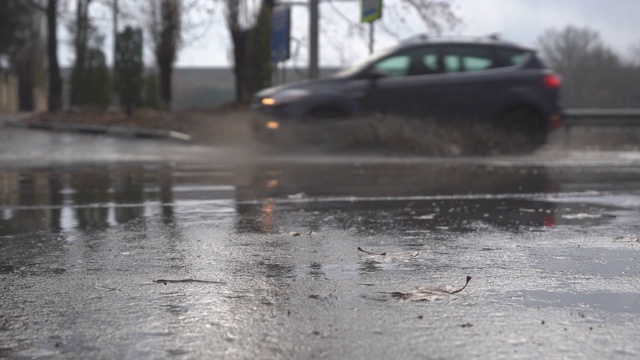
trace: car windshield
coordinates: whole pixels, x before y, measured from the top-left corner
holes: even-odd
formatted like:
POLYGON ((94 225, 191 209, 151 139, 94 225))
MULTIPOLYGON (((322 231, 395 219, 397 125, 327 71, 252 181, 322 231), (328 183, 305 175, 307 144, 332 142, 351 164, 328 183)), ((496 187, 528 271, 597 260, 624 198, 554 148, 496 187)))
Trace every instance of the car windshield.
POLYGON ((379 51, 375 53, 368 58, 363 62, 336 73, 333 77, 342 78, 351 76, 363 70, 368 67, 372 64, 387 56, 391 53, 397 50, 397 47, 390 47, 392 48, 387 48, 379 51))

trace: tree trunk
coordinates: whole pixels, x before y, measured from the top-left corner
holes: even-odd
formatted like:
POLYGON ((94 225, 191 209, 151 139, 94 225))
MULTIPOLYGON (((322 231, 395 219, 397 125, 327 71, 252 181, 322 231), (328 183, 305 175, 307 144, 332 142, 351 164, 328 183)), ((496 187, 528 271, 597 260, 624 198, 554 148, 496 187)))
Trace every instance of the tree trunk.
POLYGON ((59 111, 62 107, 62 82, 58 60, 57 47, 57 8, 58 0, 48 0, 47 11, 47 18, 48 40, 47 44, 48 56, 48 72, 49 78, 48 101, 48 108, 50 112, 59 111))
POLYGON ((231 30, 234 53, 234 64, 235 82, 236 102, 240 103, 244 103, 248 101, 246 94, 247 75, 246 74, 246 46, 247 32, 243 30, 231 30))
POLYGON ((158 31, 157 35, 157 42, 155 45, 156 62, 159 68, 160 94, 163 110, 167 111, 171 111, 172 91, 172 71, 180 41, 181 23, 181 0, 162 0, 160 3, 160 26, 154 31, 158 31))
POLYGON ((163 110, 167 111, 171 111, 172 92, 171 85, 172 71, 173 69, 172 62, 163 61, 159 61, 159 70, 160 90, 160 94, 162 102, 162 106, 163 110))
POLYGON ((33 61, 30 55, 32 54, 31 44, 21 50, 21 54, 19 55, 16 67, 18 82, 18 105, 20 111, 30 111, 34 110, 34 106, 33 89, 34 85, 33 76, 33 61))
POLYGON ((89 23, 89 15, 88 10, 91 0, 79 0, 77 3, 74 42, 75 60, 71 80, 71 101, 73 105, 87 105, 90 97, 88 93, 88 89, 90 85, 87 80, 87 62, 89 23))
POLYGON ((252 28, 244 30, 239 25, 239 0, 228 0, 230 30, 234 51, 234 66, 236 93, 236 102, 248 104, 254 92, 270 84, 271 74, 270 51, 270 23, 271 13, 274 6, 274 0, 262 0, 257 16, 256 23, 252 28))

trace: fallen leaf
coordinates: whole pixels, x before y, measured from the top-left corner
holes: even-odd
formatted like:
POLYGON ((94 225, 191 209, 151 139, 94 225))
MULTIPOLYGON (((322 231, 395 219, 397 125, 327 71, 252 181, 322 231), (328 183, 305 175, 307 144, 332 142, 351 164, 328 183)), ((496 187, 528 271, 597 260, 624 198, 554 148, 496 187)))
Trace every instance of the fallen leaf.
POLYGON ((299 236, 302 235, 298 232, 290 232, 289 235, 296 237, 294 236, 299 236))
POLYGON ((161 283, 165 285, 169 283, 198 283, 219 284, 226 284, 225 282, 204 280, 194 279, 186 278, 188 279, 180 279, 176 280, 166 279, 156 279, 152 281, 155 283, 161 283))
POLYGON ((614 241, 625 242, 640 242, 640 238, 631 236, 620 236, 616 238, 614 238, 614 241))
POLYGON ((381 256, 385 256, 387 254, 386 252, 378 254, 376 253, 370 252, 365 250, 360 247, 358 247, 357 250, 365 253, 371 255, 381 256))
POLYGON ((388 294, 405 301, 425 301, 448 300, 453 300, 457 298, 455 295, 465 289, 471 279, 471 276, 467 276, 465 284, 460 289, 455 289, 450 285, 445 286, 444 288, 427 286, 425 287, 419 287, 413 290, 406 291, 384 292, 384 294, 388 294))

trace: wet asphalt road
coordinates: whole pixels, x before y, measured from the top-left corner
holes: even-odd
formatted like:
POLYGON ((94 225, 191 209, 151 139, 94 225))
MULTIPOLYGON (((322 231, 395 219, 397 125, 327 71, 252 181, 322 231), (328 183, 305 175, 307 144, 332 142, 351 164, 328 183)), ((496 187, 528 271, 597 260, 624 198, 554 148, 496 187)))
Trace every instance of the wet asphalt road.
POLYGON ((256 150, 183 146, 174 144, 16 132, 3 134, 0 179, 0 358, 138 359, 143 358, 374 359, 554 358, 569 359, 638 358, 640 354, 640 154, 636 152, 578 152, 549 150, 523 157, 436 158, 361 156, 339 154, 269 155, 256 150), (437 287, 424 294, 422 301, 412 301, 413 289, 426 286, 437 287), (469 275, 473 278, 462 292, 451 294, 469 275))

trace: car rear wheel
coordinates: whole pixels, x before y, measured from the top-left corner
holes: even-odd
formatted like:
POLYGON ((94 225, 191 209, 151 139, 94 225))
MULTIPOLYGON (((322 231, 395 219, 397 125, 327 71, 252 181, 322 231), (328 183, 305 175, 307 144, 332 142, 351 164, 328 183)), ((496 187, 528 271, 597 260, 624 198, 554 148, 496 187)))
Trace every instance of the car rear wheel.
POLYGON ((522 107, 524 108, 514 108, 507 111, 499 118, 496 124, 496 130, 500 137, 501 150, 508 152, 529 152, 534 150, 546 142, 546 131, 544 125, 542 116, 534 110, 522 107))

